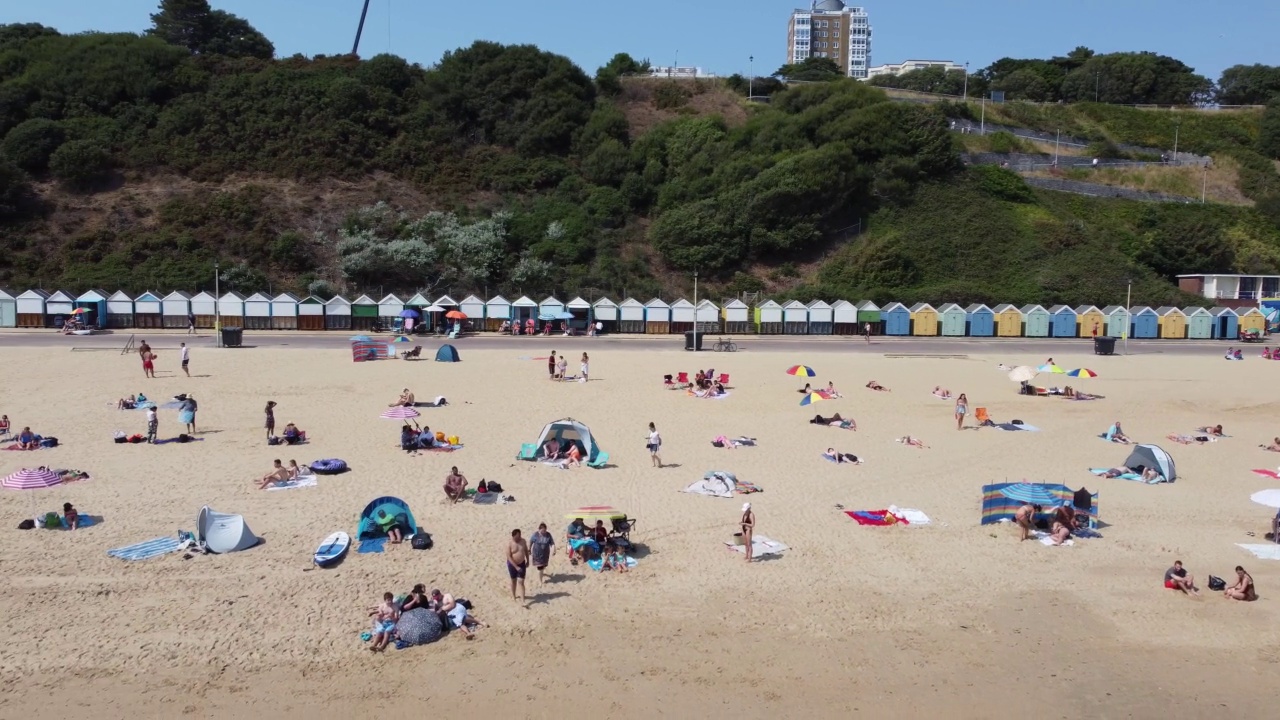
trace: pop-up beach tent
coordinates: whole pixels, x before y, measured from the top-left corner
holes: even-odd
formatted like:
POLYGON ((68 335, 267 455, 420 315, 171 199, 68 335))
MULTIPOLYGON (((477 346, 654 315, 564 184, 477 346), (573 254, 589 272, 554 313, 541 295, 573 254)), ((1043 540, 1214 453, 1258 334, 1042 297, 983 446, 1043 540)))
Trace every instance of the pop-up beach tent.
POLYGON ((459 362, 460 358, 456 348, 452 345, 447 344, 440 347, 436 354, 435 360, 438 362, 459 362))
POLYGON ((536 447, 541 447, 550 440, 556 439, 562 447, 569 443, 575 443, 581 446, 583 459, 588 462, 595 461, 599 450, 595 443, 590 429, 584 424, 571 418, 564 418, 547 424, 543 429, 538 439, 536 447))
POLYGON ((199 512, 196 521, 196 540, 204 544, 205 548, 212 552, 221 554, 246 550, 258 544, 260 540, 247 525, 243 516, 216 512, 207 506, 203 506, 199 512))
POLYGON ((358 527, 357 540, 367 540, 381 537, 385 535, 377 519, 383 515, 389 516, 396 519, 397 523, 403 527, 407 527, 408 531, 402 534, 406 538, 416 534, 417 530, 416 522, 408 505, 401 499, 389 496, 377 498, 369 503, 361 513, 358 527))
POLYGON ((1168 453, 1158 446, 1149 444, 1141 444, 1134 447, 1123 465, 1136 471, 1138 466, 1155 469, 1168 482, 1174 482, 1176 478, 1176 469, 1174 461, 1168 453))

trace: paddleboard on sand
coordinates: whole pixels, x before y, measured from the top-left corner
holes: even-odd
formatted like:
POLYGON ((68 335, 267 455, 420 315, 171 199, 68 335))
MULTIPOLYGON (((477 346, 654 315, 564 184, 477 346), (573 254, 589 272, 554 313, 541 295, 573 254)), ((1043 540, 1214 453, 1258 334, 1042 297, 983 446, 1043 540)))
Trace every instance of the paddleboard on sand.
POLYGON ((325 567, 334 563, 346 554, 350 545, 350 537, 346 532, 338 531, 325 538, 317 549, 314 555, 314 561, 317 566, 325 567))

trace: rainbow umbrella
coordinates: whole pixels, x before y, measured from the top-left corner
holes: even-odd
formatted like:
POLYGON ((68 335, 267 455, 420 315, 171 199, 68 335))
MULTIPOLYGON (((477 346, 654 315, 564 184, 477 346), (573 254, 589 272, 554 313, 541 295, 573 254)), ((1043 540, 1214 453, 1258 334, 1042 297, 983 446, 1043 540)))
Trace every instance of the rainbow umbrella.
POLYGON ((381 413, 380 417, 384 419, 404 420, 419 417, 421 413, 410 407, 396 406, 381 413))
POLYGON ((404 335, 399 335, 391 342, 402 343, 406 343, 411 342, 410 338, 404 335))
POLYGON ((1065 370, 1059 366, 1046 364, 1039 367, 1037 372, 1055 374, 1066 374, 1065 370))
POLYGON ((801 406, 811 405, 812 403, 831 399, 825 392, 812 392, 805 394, 800 403, 801 406))
POLYGON ((788 375, 808 377, 816 377, 816 372, 811 367, 803 365, 798 365, 790 368, 786 371, 788 375))
POLYGON ((581 518, 584 520, 595 520, 624 519, 627 517, 626 513, 608 505, 600 505, 596 506, 584 506, 564 515, 566 519, 574 519, 581 518))
POLYGON ((85 308, 76 308, 69 314, 73 315, 81 315, 89 311, 85 308))
POLYGON ((1097 377, 1097 373, 1091 370, 1083 368, 1074 369, 1066 373, 1066 376, 1082 378, 1093 378, 1097 377))

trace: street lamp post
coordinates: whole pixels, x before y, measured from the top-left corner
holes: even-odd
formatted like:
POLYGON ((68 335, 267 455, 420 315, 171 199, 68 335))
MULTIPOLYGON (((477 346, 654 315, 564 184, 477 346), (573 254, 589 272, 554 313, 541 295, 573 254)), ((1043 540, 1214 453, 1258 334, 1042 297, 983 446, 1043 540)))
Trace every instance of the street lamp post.
POLYGON ((698 298, 698 272, 694 271, 694 289, 693 293, 694 315, 692 342, 692 349, 695 353, 698 348, 698 320, 697 316, 698 298))
POLYGON ((1100 71, 1095 71, 1095 103, 1099 102, 1099 91, 1100 75, 1100 71))
POLYGON ((985 105, 986 93, 984 92, 981 103, 980 130, 980 135, 985 135, 985 105))
POLYGON ((215 277, 215 335, 217 347, 222 347, 220 320, 220 279, 219 264, 216 259, 214 263, 215 277))
POLYGON ((1054 160, 1053 164, 1055 168, 1058 166, 1059 156, 1060 132, 1058 128, 1055 140, 1055 147, 1054 160))
POLYGON ((1207 176, 1208 166, 1207 164, 1203 166, 1202 183, 1202 189, 1201 204, 1205 203, 1207 188, 1207 176))
POLYGON ((753 97, 753 82, 754 78, 753 63, 754 57, 749 55, 749 88, 748 99, 750 102, 753 97))
POLYGON ((1131 303, 1132 279, 1127 279, 1127 289, 1125 313, 1126 325, 1123 333, 1124 347, 1124 354, 1128 356, 1127 343, 1131 328, 1131 303))
POLYGON ((1173 153, 1173 164, 1180 164, 1177 157, 1178 153, 1177 148, 1178 148, 1178 144, 1180 128, 1180 123, 1175 125, 1175 139, 1173 153))
POLYGON ((967 88, 968 80, 969 64, 970 64, 967 60, 964 65, 965 70, 964 83, 963 97, 967 102, 967 88))

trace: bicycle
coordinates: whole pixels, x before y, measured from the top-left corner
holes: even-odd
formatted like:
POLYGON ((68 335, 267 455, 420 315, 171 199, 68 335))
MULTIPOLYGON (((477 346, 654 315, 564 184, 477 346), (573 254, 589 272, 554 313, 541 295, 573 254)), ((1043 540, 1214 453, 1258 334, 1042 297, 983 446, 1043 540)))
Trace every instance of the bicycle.
POLYGON ((713 350, 717 352, 736 352, 738 348, 732 340, 727 340, 723 338, 718 338, 718 341, 713 345, 713 350))

